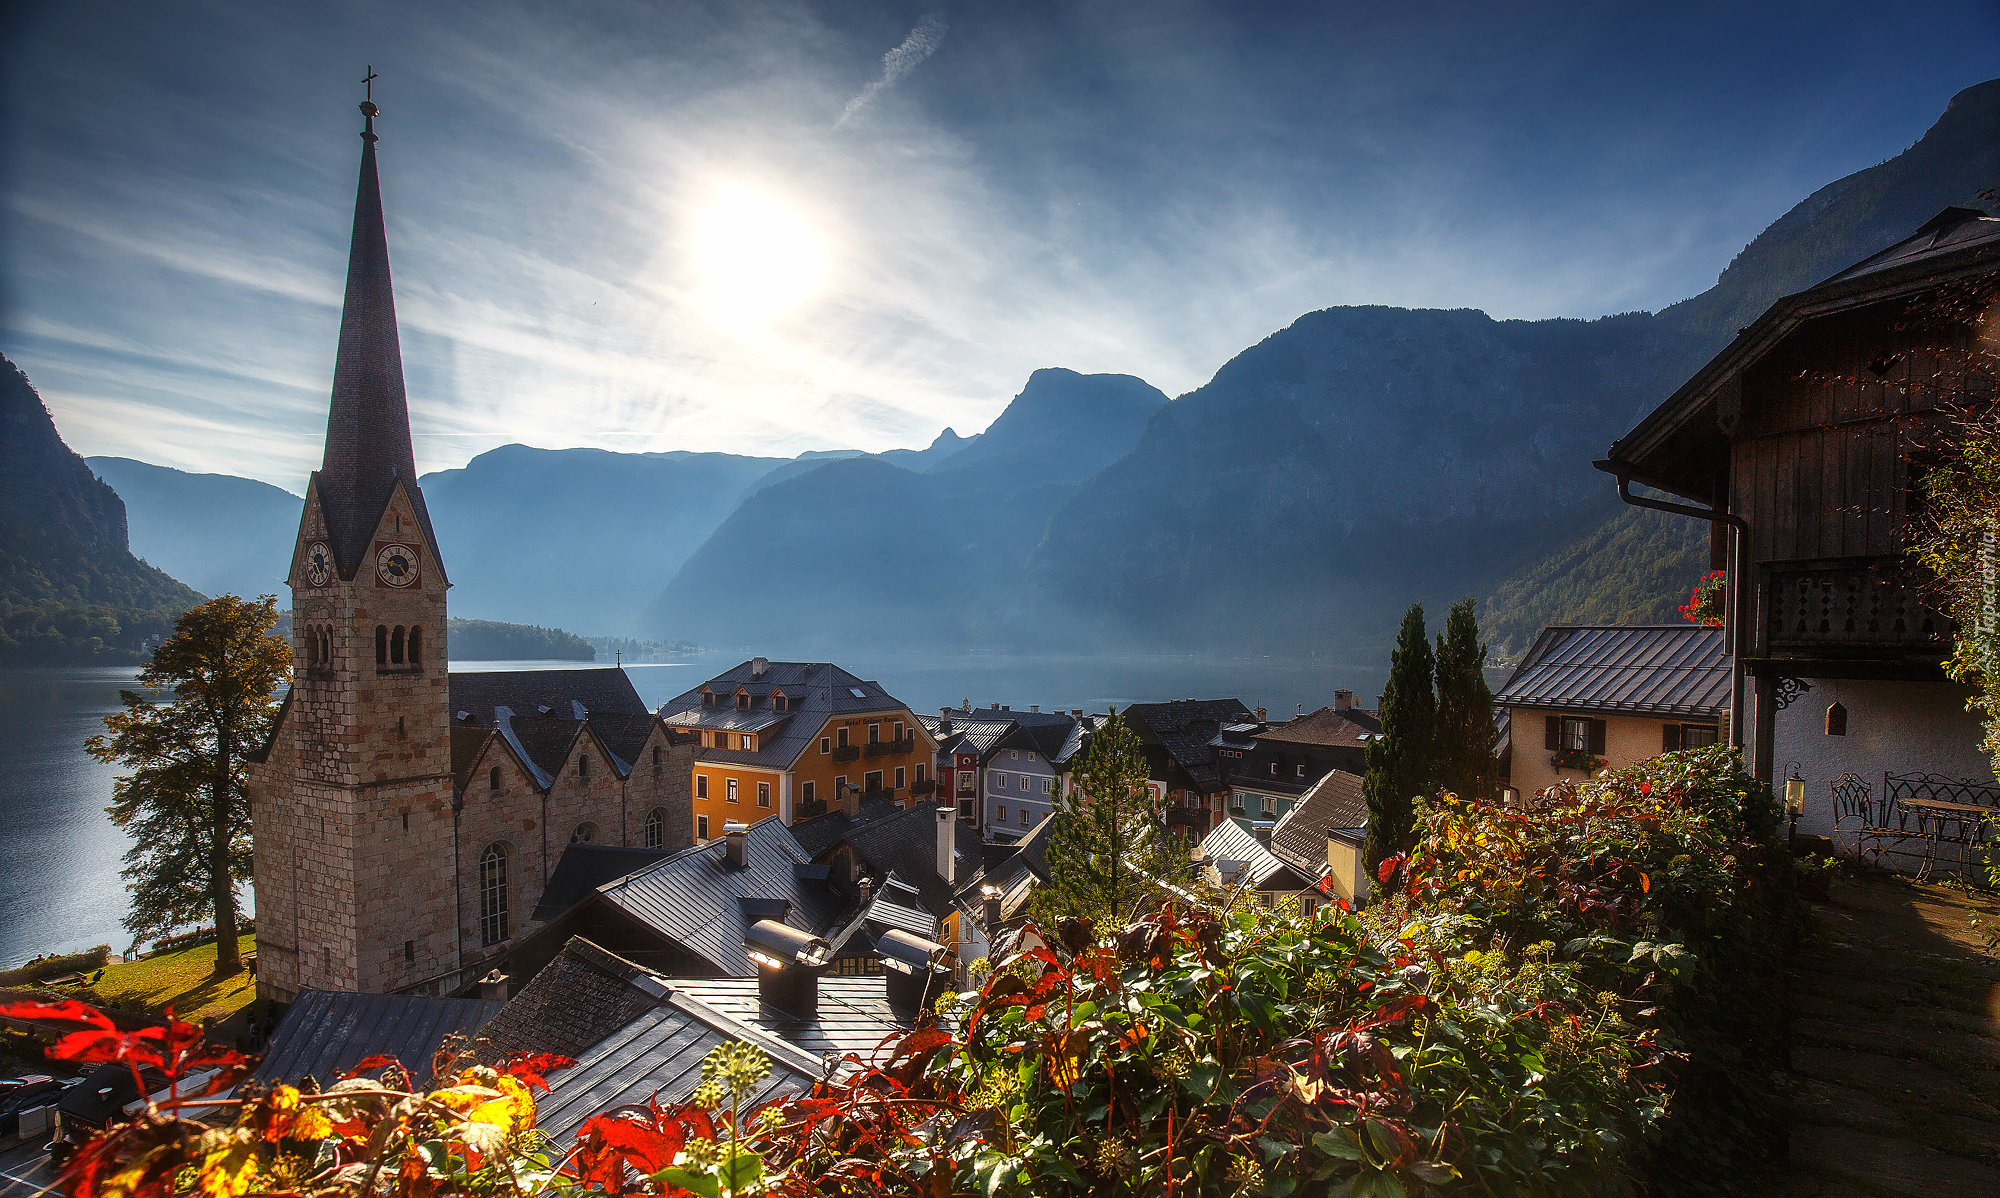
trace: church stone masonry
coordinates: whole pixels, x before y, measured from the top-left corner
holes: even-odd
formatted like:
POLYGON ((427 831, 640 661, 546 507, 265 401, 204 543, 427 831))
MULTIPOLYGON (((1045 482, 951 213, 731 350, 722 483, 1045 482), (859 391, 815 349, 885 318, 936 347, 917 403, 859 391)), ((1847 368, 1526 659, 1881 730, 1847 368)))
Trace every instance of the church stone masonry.
POLYGON ((374 104, 364 102, 365 130, 349 266, 323 462, 310 480, 288 582, 292 594, 294 681, 271 739, 250 765, 260 996, 288 1002, 304 990, 452 992, 464 988, 466 972, 524 928, 561 849, 576 838, 671 849, 692 838, 687 780, 694 750, 647 713, 622 671, 529 671, 477 679, 489 710, 518 711, 536 728, 518 730, 506 719, 484 736, 455 705, 446 646, 446 575, 414 466, 375 155, 374 104), (509 802, 472 781, 498 772, 503 759, 526 793, 509 802), (596 775, 574 762, 583 755, 600 762, 596 775), (534 759, 544 745, 561 745, 559 756, 534 759), (454 757, 454 717, 462 751, 454 757))

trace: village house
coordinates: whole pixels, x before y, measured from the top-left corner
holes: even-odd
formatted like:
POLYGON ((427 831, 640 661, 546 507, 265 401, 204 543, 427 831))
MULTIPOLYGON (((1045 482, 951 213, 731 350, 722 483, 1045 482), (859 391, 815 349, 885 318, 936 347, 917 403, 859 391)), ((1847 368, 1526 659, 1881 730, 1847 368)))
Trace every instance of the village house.
POLYGON ((1211 743, 1222 779, 1228 787, 1227 817, 1247 825, 1281 819, 1301 796, 1334 769, 1364 775, 1368 744, 1381 734, 1378 714, 1354 705, 1352 691, 1336 689, 1334 704, 1277 724, 1266 723, 1260 708, 1256 724, 1226 724, 1211 743))
POLYGON ((1599 467, 1614 475, 1627 501, 1711 522, 1713 565, 1729 571, 1724 649, 1734 663, 1729 743, 1742 745, 1754 774, 1768 782, 1798 778, 1807 802, 1800 830, 1832 833, 1836 792, 1881 801, 1895 796, 1945 798, 1939 780, 1990 786, 1993 776, 1964 688, 1945 679, 1940 665, 1951 651, 1954 629, 1924 602, 1923 582, 1904 551, 1908 520, 1921 507, 1923 469, 1956 411, 1993 401, 1991 332, 2000 273, 2000 221, 1975 210, 1950 208, 1892 247, 1776 303, 1614 446, 1599 467), (1659 489, 1686 502, 1666 501, 1631 490, 1634 484, 1659 489))
POLYGON ((967 705, 959 709, 942 709, 938 718, 923 717, 923 724, 937 741, 940 790, 959 804, 961 818, 972 819, 986 839, 1002 843, 1017 841, 1027 834, 1067 791, 1067 774, 1094 729, 1105 717, 1085 715, 1081 710, 1043 712, 1037 705, 1021 711, 1000 704, 974 710, 967 705))
POLYGON ((828 663, 771 662, 759 657, 737 665, 663 705, 659 714, 668 726, 694 735, 697 754, 692 770, 693 837, 697 843, 711 839, 728 822, 754 823, 774 816, 787 825, 837 806, 842 789, 852 788, 864 797, 883 796, 908 806, 936 791, 931 769, 937 748, 930 733, 905 705, 879 686, 828 663))
POLYGON ((1244 725, 1262 722, 1238 699, 1189 699, 1131 704, 1121 713, 1138 737, 1156 799, 1165 806, 1169 825, 1196 842, 1224 818, 1223 802, 1229 788, 1218 766, 1214 742, 1225 725, 1244 725))
POLYGON ((1255 823, 1223 819, 1202 841, 1197 851, 1205 880, 1226 888, 1242 887, 1254 892, 1265 906, 1294 900, 1307 915, 1336 897, 1352 903, 1368 891, 1359 853, 1366 834, 1367 812, 1360 774, 1336 769, 1329 771, 1299 796, 1275 824, 1255 823))
POLYGON ((1519 795, 1531 796, 1563 779, 1578 780, 1606 768, 1621 768, 1670 751, 1716 744, 1723 735, 1729 708, 1731 669, 1720 628, 1684 624, 1659 626, 1551 625, 1543 630, 1495 697, 1495 705, 1507 711, 1511 745, 1506 785, 1519 795))

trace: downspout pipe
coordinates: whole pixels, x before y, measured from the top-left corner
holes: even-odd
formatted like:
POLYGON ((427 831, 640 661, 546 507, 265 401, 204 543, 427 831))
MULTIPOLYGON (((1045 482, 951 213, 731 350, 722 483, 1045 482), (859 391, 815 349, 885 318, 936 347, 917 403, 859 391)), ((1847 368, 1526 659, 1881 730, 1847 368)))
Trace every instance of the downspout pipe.
MULTIPOLYGON (((1619 498, 1628 505, 1728 525, 1732 531, 1729 554, 1729 581, 1733 610, 1738 587, 1742 583, 1748 524, 1743 518, 1731 512, 1637 495, 1631 492, 1631 474, 1615 461, 1601 460, 1593 463, 1594 467, 1615 476, 1619 498)), ((1743 747, 1743 670, 1736 643, 1740 619, 1725 620, 1725 651, 1731 655, 1730 744, 1738 748, 1743 747)))

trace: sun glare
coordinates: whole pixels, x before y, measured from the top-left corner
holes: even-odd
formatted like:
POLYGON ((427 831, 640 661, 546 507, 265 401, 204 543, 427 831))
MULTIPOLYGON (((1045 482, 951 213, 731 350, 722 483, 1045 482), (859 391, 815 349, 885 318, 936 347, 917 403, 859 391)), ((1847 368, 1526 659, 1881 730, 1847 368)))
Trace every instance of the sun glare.
POLYGON ((718 190, 696 213, 691 230, 692 255, 699 286, 711 317, 726 325, 767 325, 797 309, 818 293, 825 281, 828 254, 824 237, 803 212, 767 192, 739 184, 718 190))

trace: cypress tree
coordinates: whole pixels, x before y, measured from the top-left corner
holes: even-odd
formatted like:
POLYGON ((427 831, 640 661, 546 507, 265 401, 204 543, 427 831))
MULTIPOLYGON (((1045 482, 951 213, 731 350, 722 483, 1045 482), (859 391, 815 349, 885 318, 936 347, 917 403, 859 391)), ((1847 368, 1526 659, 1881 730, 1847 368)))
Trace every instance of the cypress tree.
POLYGON ((1487 647, 1480 642, 1474 600, 1469 597, 1451 606, 1445 631, 1437 637, 1435 663, 1437 705, 1435 721, 1434 785, 1466 797, 1489 797, 1495 780, 1493 698, 1483 673, 1487 647))
POLYGON ((1381 701, 1382 736, 1370 745, 1363 793, 1370 813, 1364 859, 1371 876, 1382 859, 1408 848, 1414 839, 1414 799, 1430 790, 1436 704, 1433 692, 1434 661, 1421 604, 1413 604, 1404 616, 1391 661, 1389 679, 1381 701))

